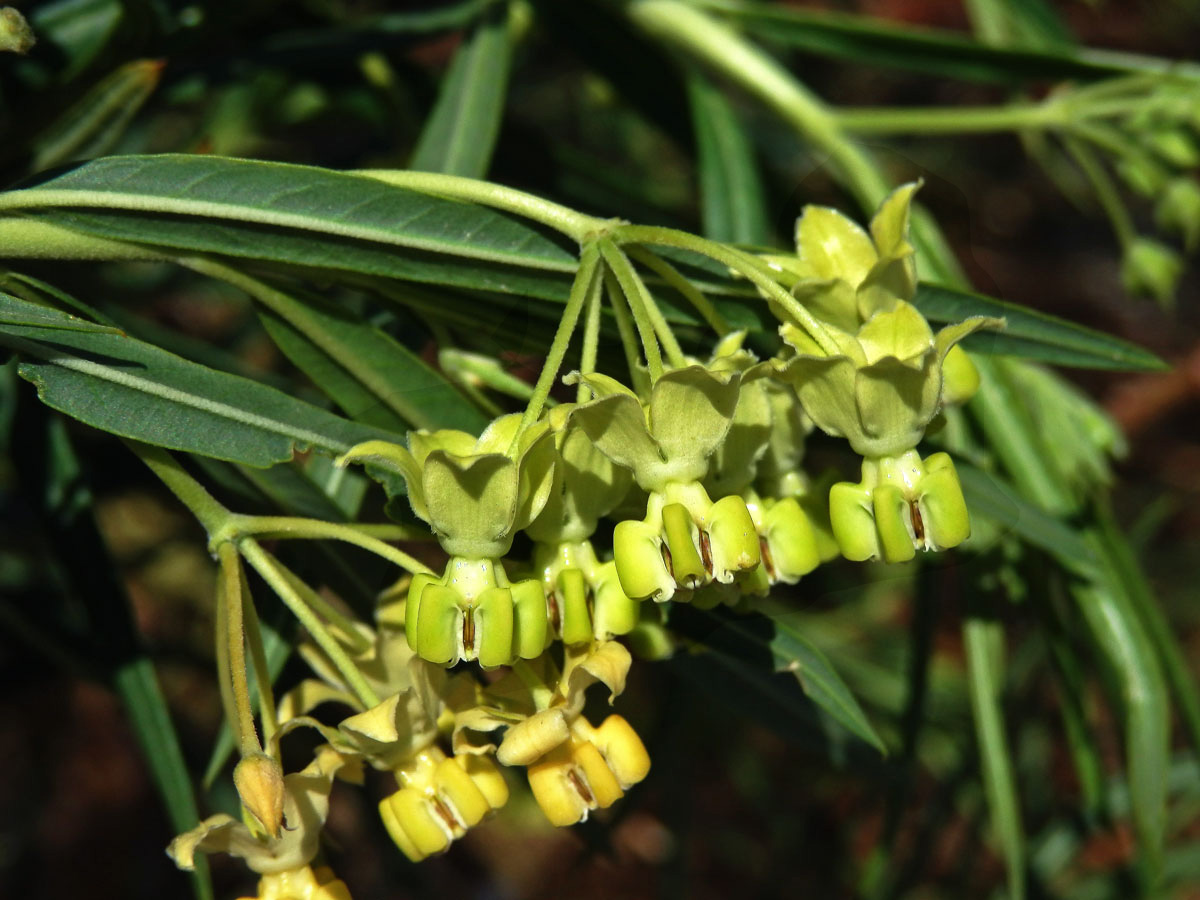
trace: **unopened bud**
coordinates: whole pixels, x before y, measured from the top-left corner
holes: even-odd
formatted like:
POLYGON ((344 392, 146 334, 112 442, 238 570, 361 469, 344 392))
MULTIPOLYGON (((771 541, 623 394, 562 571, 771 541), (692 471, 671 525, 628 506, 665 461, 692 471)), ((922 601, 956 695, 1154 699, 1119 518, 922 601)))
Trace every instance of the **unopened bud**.
POLYGON ((274 838, 279 838, 283 824, 284 786, 283 772, 280 763, 273 758, 261 753, 255 753, 243 758, 236 767, 234 773, 234 784, 244 807, 258 822, 267 834, 274 838))
POLYGON ((1124 287, 1131 294, 1152 297, 1165 307, 1173 302, 1176 287, 1182 272, 1183 264, 1179 255, 1169 247, 1149 238, 1139 237, 1129 245, 1122 261, 1121 276, 1124 287))
POLYGON ((1191 253, 1200 247, 1200 183, 1191 178, 1182 177, 1170 181, 1155 208, 1155 221, 1159 228, 1167 232, 1177 233, 1182 237, 1185 248, 1191 253))
POLYGON ((20 12, 12 7, 2 7, 0 11, 0 51, 14 52, 23 55, 29 52, 37 41, 31 27, 20 12))

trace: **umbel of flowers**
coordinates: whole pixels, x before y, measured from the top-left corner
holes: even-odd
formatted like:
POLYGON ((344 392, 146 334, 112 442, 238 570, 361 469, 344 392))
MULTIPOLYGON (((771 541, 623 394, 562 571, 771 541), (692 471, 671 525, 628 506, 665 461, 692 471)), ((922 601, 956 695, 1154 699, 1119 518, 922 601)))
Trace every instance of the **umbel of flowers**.
MULTIPOLYGON (((975 318, 934 331, 913 303, 918 284, 907 222, 915 184, 889 196, 866 230, 833 210, 809 206, 797 223, 797 255, 747 259, 775 273, 765 292, 780 322, 781 351, 763 362, 743 346, 745 335, 727 332, 704 363, 674 351, 669 367, 629 365, 636 392, 609 375, 583 370, 563 379, 579 388, 579 402, 541 408, 557 367, 544 374, 544 391, 523 415, 500 416, 478 436, 453 430, 411 432, 405 445, 376 440, 354 447, 339 460, 403 479, 409 503, 449 558, 438 574, 402 555, 412 573, 381 598, 374 625, 344 620, 299 651, 315 674, 263 708, 267 750, 246 753, 234 776, 247 821, 218 814, 176 839, 169 852, 183 868, 192 867, 195 852, 223 851, 242 857, 260 877, 259 900, 348 900, 346 887, 316 862, 333 778, 357 781, 369 767, 395 783, 378 807, 384 827, 402 853, 414 862, 444 851, 509 800, 505 768, 523 768, 536 803, 554 825, 569 825, 611 805, 648 774, 651 760, 627 719, 614 713, 595 725, 583 714, 585 690, 602 682, 613 700, 622 692, 632 655, 620 641, 651 618, 643 601, 746 605, 779 582, 794 583, 839 552, 848 559, 899 562, 959 544, 969 536, 969 516, 952 460, 943 452, 922 458, 916 448, 943 407, 968 400, 979 379, 958 341, 997 320, 975 318), (861 460, 861 481, 822 488, 804 469, 805 438, 814 428, 846 441, 861 460), (309 767, 284 777, 278 763, 280 738, 299 727, 317 728, 324 741, 309 767), (313 716, 326 703, 349 711, 334 726, 313 716), (512 553, 520 531, 533 543, 522 559, 512 553)), ((580 268, 585 293, 598 299, 605 275, 594 246, 580 268)), ((613 266, 614 245, 605 246, 602 265, 613 266)))
POLYGON ((909 208, 916 185, 908 185, 891 194, 872 221, 869 234, 835 210, 809 207, 797 224, 798 256, 792 293, 821 320, 824 336, 838 351, 830 354, 782 309, 781 335, 796 354, 778 364, 779 376, 793 385, 806 414, 826 433, 846 438, 854 451, 863 457, 861 482, 835 484, 829 494, 831 527, 844 556, 852 560, 880 559, 898 563, 913 558, 917 549, 938 550, 956 546, 969 536, 969 517, 951 457, 940 452, 923 461, 915 448, 946 400, 947 386, 954 401, 964 401, 978 383, 971 364, 956 344, 973 331, 1003 323, 978 316, 935 332, 910 301, 916 292, 914 252, 907 239, 909 208))

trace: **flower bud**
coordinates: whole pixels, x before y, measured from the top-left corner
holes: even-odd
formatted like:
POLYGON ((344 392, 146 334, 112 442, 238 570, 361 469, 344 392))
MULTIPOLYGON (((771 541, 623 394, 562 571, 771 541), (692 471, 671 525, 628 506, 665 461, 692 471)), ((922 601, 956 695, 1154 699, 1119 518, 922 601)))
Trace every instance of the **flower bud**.
POLYGON ((1171 181, 1155 208, 1155 221, 1159 228, 1167 232, 1177 233, 1182 237, 1185 249, 1193 253, 1200 245, 1200 183, 1191 178, 1181 177, 1171 181))
POLYGON ((282 769, 278 760, 261 753, 254 753, 241 759, 234 771, 234 784, 244 807, 258 822, 266 833, 273 838, 279 838, 283 823, 285 787, 282 769))
POLYGON ((1182 272, 1183 264, 1178 254, 1169 247, 1149 238, 1138 237, 1128 246, 1121 264, 1121 276, 1124 287, 1130 294, 1150 296, 1165 306, 1173 302, 1175 290, 1182 272))

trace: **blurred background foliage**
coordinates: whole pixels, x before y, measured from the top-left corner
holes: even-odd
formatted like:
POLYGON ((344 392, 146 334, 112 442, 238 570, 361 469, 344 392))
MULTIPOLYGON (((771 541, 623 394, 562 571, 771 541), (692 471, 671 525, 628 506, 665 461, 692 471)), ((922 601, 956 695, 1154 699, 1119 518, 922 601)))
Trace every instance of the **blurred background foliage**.
MULTIPOLYGON (((635 668, 623 712, 644 736, 655 765, 648 780, 605 818, 565 832, 548 827, 526 796, 441 857, 413 867, 389 843, 368 800, 350 790, 335 795, 329 852, 356 897, 756 896, 947 898, 1008 896, 1015 879, 1030 897, 1113 900, 1145 892, 1147 860, 1130 827, 1128 695, 1071 609, 1061 564, 1031 545, 999 540, 989 549, 895 570, 826 566, 777 599, 774 621, 818 644, 848 683, 891 752, 884 758, 830 721, 754 641, 687 614, 671 624, 707 650, 635 668), (996 763, 980 745, 981 708, 999 710, 1002 740, 1016 809, 996 817, 996 763), (971 660, 991 659, 994 673, 967 672, 971 660), (972 639, 994 646, 968 654, 972 639)), ((488 177, 593 213, 683 228, 747 244, 786 247, 803 203, 856 207, 821 153, 745 90, 700 74, 617 2, 395 4, 328 0, 180 3, 167 0, 58 0, 22 7, 38 39, 29 54, 0 59, 0 164, 6 185, 52 166, 105 154, 179 152, 242 156, 343 168, 414 166, 488 177), (456 136, 452 101, 478 104, 473 133, 456 136)), ((193 776, 202 812, 234 806, 228 778, 201 785, 221 718, 211 656, 213 570, 200 529, 120 444, 47 411, 9 364, 0 374, 0 716, 0 895, 29 898, 182 896, 188 887, 162 851, 171 834, 191 825, 179 794, 170 820, 156 791, 181 764, 193 776)), ((1152 234, 1162 186, 1112 164, 1101 180, 1120 196, 1116 208, 1069 145, 1043 130, 873 133, 867 117, 862 137, 893 184, 913 177, 975 289, 1129 338, 1173 364, 1167 373, 1066 372, 1114 418, 1119 432, 1080 412, 1094 458, 1083 485, 1041 499, 1056 523, 1090 516, 1093 550, 1159 609, 1192 679, 1200 652, 1200 415, 1200 315, 1194 270, 1152 302, 1127 292, 1131 234, 1152 234), (1108 481, 1106 450, 1120 451, 1109 499, 1095 500, 1094 483, 1108 481)), ((1193 2, 877 0, 816 4, 712 2, 700 4, 776 54, 816 94, 837 106, 907 108, 1000 107, 1013 101, 1194 57, 1200 38, 1200 6, 1193 2)), ((183 270, 155 264, 26 264, 21 272, 99 304, 124 329, 185 356, 319 399, 240 294, 183 270)), ((1160 896, 1200 897, 1200 781, 1194 708, 1172 716, 1160 896)), ((279 473, 209 462, 205 472, 247 511, 283 508, 330 518, 338 510, 279 473)), ((553 323, 516 305, 471 336, 517 377, 534 378, 553 323)), ((319 554, 282 554, 289 565, 366 608, 387 573, 319 554)), ((1062 409, 1041 405, 1036 374, 1008 372, 1020 406, 1073 466, 1082 465, 1062 409)), ((440 336, 415 317, 396 312, 384 325, 432 363, 440 336)), ((1196 126, 1180 131, 1156 166, 1195 177, 1196 126)), ((245 872, 222 858, 213 864, 217 897, 247 888, 245 872)), ((1107 135, 1132 147, 1143 126, 1107 135)))

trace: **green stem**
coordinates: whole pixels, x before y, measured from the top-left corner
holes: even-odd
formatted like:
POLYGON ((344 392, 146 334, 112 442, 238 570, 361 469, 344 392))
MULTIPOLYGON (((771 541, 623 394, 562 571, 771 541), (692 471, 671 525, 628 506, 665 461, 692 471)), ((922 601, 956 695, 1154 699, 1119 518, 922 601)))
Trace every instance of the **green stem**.
POLYGON ((322 617, 326 622, 340 633, 339 637, 354 653, 366 653, 372 645, 371 641, 359 632, 353 621, 338 610, 302 579, 277 559, 275 564, 297 593, 313 612, 322 617))
MULTIPOLYGON (((273 691, 272 678, 267 658, 258 615, 244 577, 242 577, 242 600, 246 639, 250 654, 252 667, 255 675, 263 742, 264 746, 270 746, 277 727, 277 715, 273 691)), ((240 569, 240 558, 238 564, 240 569)))
POLYGON ((407 189, 500 209, 543 224, 568 236, 582 244, 589 234, 602 230, 607 221, 579 213, 566 207, 505 186, 460 176, 407 170, 388 170, 371 169, 359 170, 354 173, 407 189))
POLYGON ((722 337, 729 333, 732 329, 711 301, 687 278, 668 262, 656 254, 642 247, 632 245, 625 249, 631 258, 645 266, 657 275, 669 286, 679 292, 714 331, 722 337))
POLYGON ((202 485, 186 472, 175 458, 164 449, 130 439, 124 439, 126 444, 188 508, 206 530, 211 542, 237 517, 216 500, 202 485))
POLYGON ((377 538, 365 533, 357 526, 298 517, 268 516, 250 516, 230 513, 228 523, 214 539, 237 541, 254 536, 268 538, 299 539, 303 540, 322 539, 340 540, 381 556, 413 574, 421 573, 432 574, 432 570, 411 556, 377 538))
MULTIPOLYGON (((872 213, 889 192, 889 184, 869 156, 848 138, 833 112, 771 56, 731 28, 689 3, 678 0, 641 0, 626 7, 634 23, 665 44, 676 47, 689 57, 700 61, 758 99, 792 127, 819 153, 827 155, 835 178, 849 190, 865 213, 872 213)), ((966 284, 961 268, 932 220, 917 210, 912 221, 913 237, 926 277, 952 284, 966 284)))
POLYGON ((595 243, 588 243, 583 247, 579 267, 567 300, 565 309, 541 372, 510 448, 509 455, 513 455, 521 434, 538 420, 550 391, 558 375, 581 311, 598 273, 600 250, 595 243))
POLYGON ((218 617, 224 622, 224 633, 217 638, 225 643, 224 656, 228 664, 221 676, 229 679, 234 715, 230 722, 239 752, 243 757, 263 751, 256 732, 249 690, 245 646, 244 613, 242 573, 238 561, 238 550, 228 542, 218 546, 221 583, 219 601, 224 609, 224 614, 218 617))
POLYGON ((628 309, 623 300, 620 286, 612 272, 606 269, 604 273, 605 287, 617 326, 629 372, 631 385, 636 386, 639 375, 638 362, 639 364, 638 343, 628 309))
MULTIPOLYGON (((604 283, 603 277, 594 277, 588 297, 580 364, 580 372, 586 375, 595 371, 600 337, 601 314, 603 301, 604 283)), ((592 397, 591 390, 584 381, 580 381, 577 388, 576 404, 587 402, 592 397)))
MULTIPOLYGON (((617 253, 624 261, 623 271, 636 293, 639 304, 645 312, 659 342, 668 360, 673 367, 680 368, 688 363, 674 334, 645 283, 629 260, 628 256, 622 250, 617 253)), ((622 281, 622 270, 615 270, 618 280, 622 281)))
POLYGON ((600 241, 599 245, 606 264, 618 283, 620 296, 633 318, 648 368, 651 384, 655 383, 662 375, 664 370, 660 348, 653 325, 641 296, 638 292, 636 276, 629 261, 611 240, 605 238, 600 241))
POLYGON ((840 108, 833 112, 840 129, 859 135, 945 135, 976 134, 1060 127, 1068 124, 1060 105, 1052 101, 1047 103, 976 107, 921 107, 917 108, 875 107, 840 108))
POLYGON ((326 655, 345 681, 347 686, 367 709, 375 707, 381 701, 362 676, 361 672, 326 626, 317 617, 295 590, 275 560, 252 537, 243 537, 239 545, 242 555, 276 593, 326 655))
POLYGON ((1076 138, 1065 134, 1062 138, 1065 147, 1091 184, 1098 200, 1110 221, 1116 236, 1123 249, 1127 249, 1136 239, 1136 228, 1115 184, 1089 147, 1076 138))
POLYGON ((820 322, 776 280, 759 260, 733 247, 673 229, 654 226, 621 226, 613 230, 613 238, 618 241, 675 247, 706 256, 735 270, 764 292, 799 323, 828 356, 838 356, 841 351, 820 322))

